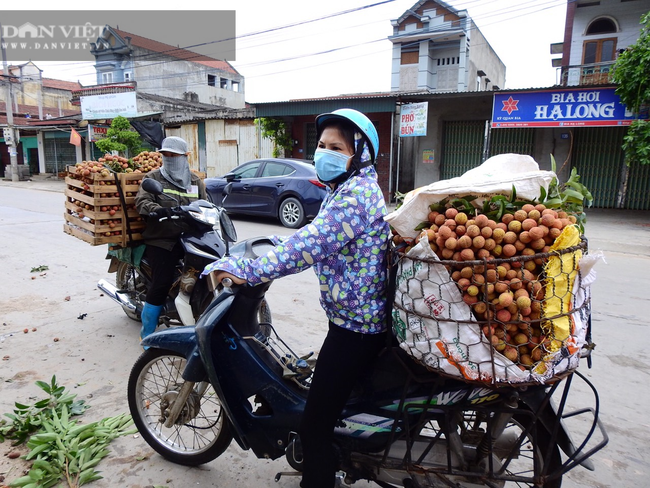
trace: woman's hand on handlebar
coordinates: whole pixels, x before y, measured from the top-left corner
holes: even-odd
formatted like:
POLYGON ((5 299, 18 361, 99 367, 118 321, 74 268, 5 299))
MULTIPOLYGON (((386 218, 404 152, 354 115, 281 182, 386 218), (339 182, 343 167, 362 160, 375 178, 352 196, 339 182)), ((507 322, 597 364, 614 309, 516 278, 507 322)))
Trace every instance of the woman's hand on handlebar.
MULTIPOLYGON (((246 280, 235 276, 232 274, 225 271, 218 270, 212 272, 213 279, 218 283, 222 283, 224 279, 229 279, 233 283, 237 285, 242 285, 246 283, 246 280)), ((226 283, 223 284, 226 285, 226 283)))

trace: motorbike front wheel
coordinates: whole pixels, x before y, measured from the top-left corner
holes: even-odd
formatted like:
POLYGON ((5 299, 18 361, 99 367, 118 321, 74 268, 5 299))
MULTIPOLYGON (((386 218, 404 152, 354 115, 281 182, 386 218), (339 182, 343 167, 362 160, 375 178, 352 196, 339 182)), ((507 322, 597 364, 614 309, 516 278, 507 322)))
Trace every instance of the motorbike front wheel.
POLYGON ((184 381, 181 375, 186 363, 185 358, 173 352, 154 348, 144 352, 135 363, 130 374, 128 385, 128 403, 133 420, 141 435, 151 447, 169 461, 186 466, 195 466, 209 462, 221 455, 228 447, 233 437, 231 425, 217 395, 209 383, 196 383, 174 425, 167 429, 164 424, 184 381))

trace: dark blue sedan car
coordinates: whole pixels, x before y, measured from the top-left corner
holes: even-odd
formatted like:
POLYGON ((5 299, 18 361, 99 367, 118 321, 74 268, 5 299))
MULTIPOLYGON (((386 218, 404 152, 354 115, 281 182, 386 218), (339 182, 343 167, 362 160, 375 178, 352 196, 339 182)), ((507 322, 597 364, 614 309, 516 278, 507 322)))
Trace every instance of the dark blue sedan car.
POLYGON ((222 177, 208 178, 205 181, 208 196, 215 204, 221 204, 223 197, 223 189, 228 182, 232 182, 231 192, 224 201, 223 205, 229 213, 276 217, 287 228, 299 228, 316 215, 326 194, 326 187, 318 180, 314 165, 299 160, 287 159, 260 159, 244 163, 222 177))

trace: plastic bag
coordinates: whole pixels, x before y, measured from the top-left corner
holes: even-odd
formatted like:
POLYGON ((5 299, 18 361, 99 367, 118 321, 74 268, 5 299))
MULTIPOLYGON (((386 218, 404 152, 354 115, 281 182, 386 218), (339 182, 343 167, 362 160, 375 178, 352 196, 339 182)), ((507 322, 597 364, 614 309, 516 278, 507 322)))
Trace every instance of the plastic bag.
POLYGON ((563 291, 561 309, 557 311, 552 299, 546 317, 551 317, 546 326, 549 335, 554 334, 553 327, 558 326, 557 337, 563 337, 562 341, 556 341, 556 348, 544 350, 542 358, 529 369, 521 367, 496 350, 481 328, 487 326, 503 327, 499 321, 477 321, 469 305, 465 303, 456 282, 452 279, 446 266, 430 248, 427 238, 423 236, 409 252, 400 258, 397 265, 395 298, 392 314, 394 331, 401 347, 415 359, 433 371, 470 381, 494 385, 500 384, 545 383, 560 375, 578 368, 581 348, 585 345, 590 313, 590 286, 597 276, 593 265, 602 258, 601 254, 582 256, 582 251, 574 247, 565 250, 558 258, 564 260, 565 274, 572 279, 563 285, 571 288, 563 291), (558 319, 562 319, 562 324, 556 324, 558 319))
POLYGON ((542 186, 546 191, 556 174, 550 171, 542 171, 531 156, 516 154, 501 154, 490 158, 481 165, 468 171, 460 177, 438 181, 412 191, 407 194, 401 207, 384 218, 400 236, 407 238, 415 238, 419 232, 414 229, 422 222, 427 220, 430 204, 438 202, 447 197, 460 197, 468 195, 475 195, 479 197, 473 203, 481 206, 486 199, 498 194, 510 196, 514 186, 518 199, 533 200, 539 198, 542 186))
POLYGON ((424 262, 440 260, 431 249, 427 240, 424 236, 398 263, 395 300, 393 311, 393 327, 401 348, 430 369, 467 380, 491 383, 495 380, 522 381, 529 375, 494 349, 486 337, 482 334, 480 326, 474 317, 470 307, 463 300, 462 295, 444 265, 424 262))

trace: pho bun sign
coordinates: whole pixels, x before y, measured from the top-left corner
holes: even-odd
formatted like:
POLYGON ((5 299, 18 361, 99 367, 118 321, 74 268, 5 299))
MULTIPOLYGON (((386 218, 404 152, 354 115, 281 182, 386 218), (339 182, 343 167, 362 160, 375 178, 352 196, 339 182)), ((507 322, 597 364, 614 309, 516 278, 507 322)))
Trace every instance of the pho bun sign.
POLYGON ((621 103, 614 87, 600 88, 562 89, 512 93, 498 93, 494 96, 491 128, 542 127, 564 127, 625 126, 630 125, 635 116, 621 103))

